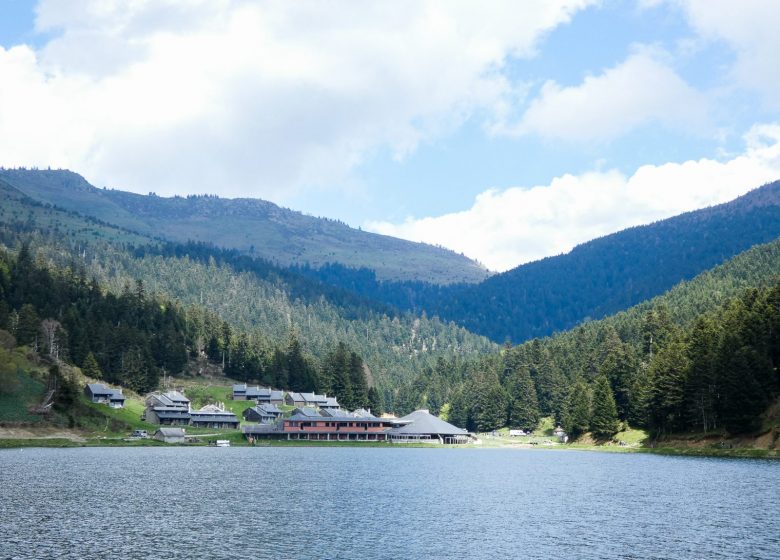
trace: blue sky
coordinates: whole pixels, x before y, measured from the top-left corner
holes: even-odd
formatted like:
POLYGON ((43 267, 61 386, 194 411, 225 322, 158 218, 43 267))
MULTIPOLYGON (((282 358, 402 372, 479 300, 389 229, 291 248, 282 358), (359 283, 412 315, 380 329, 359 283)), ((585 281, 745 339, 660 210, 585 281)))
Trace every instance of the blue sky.
POLYGON ((593 237, 729 199, 780 176, 780 74, 776 67, 780 7, 773 1, 651 0, 628 2, 576 0, 478 3, 449 1, 344 3, 182 2, 176 0, 130 3, 0 0, 0 165, 67 167, 83 174, 94 184, 164 195, 204 192, 264 198, 311 214, 341 219, 352 226, 449 247, 499 270, 566 250, 593 237))

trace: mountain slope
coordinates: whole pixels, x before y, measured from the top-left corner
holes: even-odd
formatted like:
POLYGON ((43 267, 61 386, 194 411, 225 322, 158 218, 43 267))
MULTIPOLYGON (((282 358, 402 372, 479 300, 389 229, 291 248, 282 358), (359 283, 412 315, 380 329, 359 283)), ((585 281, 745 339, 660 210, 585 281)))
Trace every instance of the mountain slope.
POLYGON ((780 181, 757 189, 729 203, 685 214, 648 225, 632 228, 579 245, 569 253, 530 263, 491 277, 477 285, 440 287, 419 283, 396 283, 379 281, 367 270, 352 270, 336 265, 317 270, 301 269, 303 273, 404 309, 420 310, 456 322, 474 332, 487 336, 497 342, 508 340, 518 342, 568 329, 585 320, 604 317, 662 293, 681 281, 719 264, 754 245, 771 241, 780 235, 780 181))
POLYGON ((78 277, 93 279, 119 297, 140 278, 147 293, 160 294, 183 304, 188 309, 201 309, 229 323, 237 337, 243 332, 252 340, 268 347, 284 347, 294 331, 308 355, 321 360, 338 342, 344 342, 364 359, 376 384, 384 391, 386 404, 392 406, 393 389, 435 363, 438 358, 462 359, 495 351, 496 345, 451 323, 403 312, 301 276, 263 261, 201 244, 173 245, 143 237, 58 208, 36 202, 0 180, 0 246, 19 247, 24 240, 30 242, 36 257, 78 277))
POLYGON ((19 170, 0 170, 0 178, 35 200, 55 205, 146 235, 159 236, 172 241, 206 241, 225 248, 232 248, 285 265, 307 263, 316 268, 330 262, 338 262, 354 267, 366 267, 376 271, 379 278, 391 280, 422 280, 439 284, 458 282, 478 282, 490 274, 476 262, 448 250, 353 229, 340 222, 307 216, 258 199, 224 199, 213 196, 195 196, 166 198, 153 195, 141 195, 110 189, 98 189, 75 173, 62 170, 19 170))

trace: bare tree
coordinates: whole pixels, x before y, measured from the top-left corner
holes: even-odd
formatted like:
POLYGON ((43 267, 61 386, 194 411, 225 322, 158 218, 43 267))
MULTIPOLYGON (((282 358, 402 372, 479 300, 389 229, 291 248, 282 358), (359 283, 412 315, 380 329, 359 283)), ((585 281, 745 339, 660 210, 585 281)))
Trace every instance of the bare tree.
POLYGON ((41 330, 44 340, 45 349, 49 356, 55 360, 59 360, 60 347, 57 335, 62 325, 57 321, 48 317, 41 322, 41 330))

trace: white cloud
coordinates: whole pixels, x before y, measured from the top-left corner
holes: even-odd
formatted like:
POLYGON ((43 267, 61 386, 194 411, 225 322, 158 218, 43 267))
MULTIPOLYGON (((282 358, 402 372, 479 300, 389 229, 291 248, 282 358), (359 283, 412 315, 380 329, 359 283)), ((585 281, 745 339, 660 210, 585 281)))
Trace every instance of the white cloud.
POLYGON ((664 54, 650 49, 644 49, 628 57, 625 61, 597 76, 589 76, 578 86, 562 87, 552 80, 542 86, 539 96, 533 100, 518 124, 511 126, 496 126, 494 132, 518 135, 533 134, 543 137, 578 142, 609 141, 649 122, 659 122, 669 128, 681 130, 703 130, 708 127, 707 104, 706 97, 687 84, 663 60, 664 54))
MULTIPOLYGON (((759 92, 770 109, 780 109, 780 75, 777 58, 780 51, 780 7, 775 0, 743 0, 736 2, 732 0, 668 0, 668 3, 680 6, 685 13, 690 24, 701 38, 725 41, 735 52, 736 58, 725 73, 733 85, 759 92)), ((660 0, 649 2, 645 0, 646 7, 653 7, 664 2, 660 0)))
POLYGON ((479 260, 493 270, 503 271, 523 263, 568 251, 578 244, 612 232, 730 200, 760 185, 780 178, 780 124, 754 126, 745 137, 746 147, 743 154, 722 162, 709 159, 643 166, 628 178, 617 171, 591 172, 578 176, 566 175, 556 178, 548 185, 489 190, 477 196, 474 205, 466 211, 441 216, 407 220, 400 224, 377 222, 367 224, 365 229, 407 239, 442 245, 479 260))
POLYGON ((567 21, 590 0, 528 1, 520 8, 510 0, 485 6, 476 3, 438 0, 395 2, 246 2, 239 0, 139 0, 128 2, 42 0, 37 9, 37 29, 57 36, 37 52, 26 46, 0 50, 0 164, 68 167, 84 173, 91 181, 143 192, 218 192, 227 196, 244 194, 284 200, 284 194, 303 185, 336 182, 373 150, 387 146, 401 156, 444 128, 457 125, 476 111, 492 111, 512 89, 502 72, 507 56, 529 57, 545 32, 567 21))

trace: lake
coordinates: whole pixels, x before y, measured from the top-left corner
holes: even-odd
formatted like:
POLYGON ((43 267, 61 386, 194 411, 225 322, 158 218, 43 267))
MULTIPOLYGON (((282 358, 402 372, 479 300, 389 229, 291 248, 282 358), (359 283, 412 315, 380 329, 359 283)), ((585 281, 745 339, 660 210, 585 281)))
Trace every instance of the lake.
POLYGON ((178 559, 277 558, 388 559, 421 558, 780 558, 780 462, 563 451, 486 449, 323 448, 189 448, 153 447, 139 448, 20 449, 0 451, 0 558, 171 558, 178 559))

